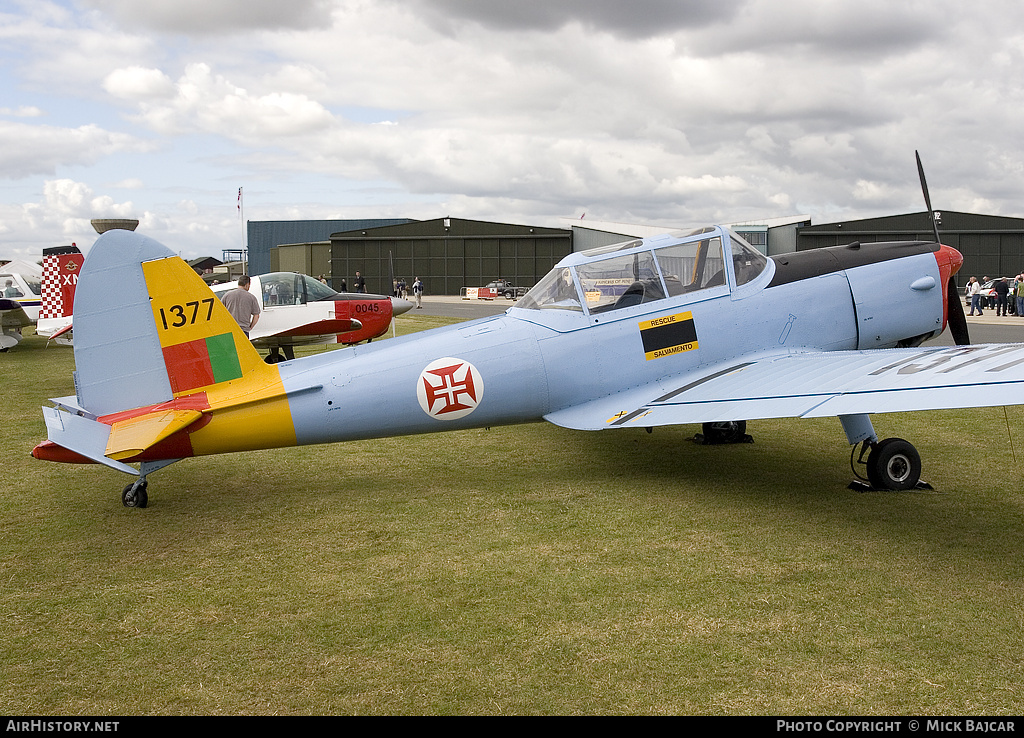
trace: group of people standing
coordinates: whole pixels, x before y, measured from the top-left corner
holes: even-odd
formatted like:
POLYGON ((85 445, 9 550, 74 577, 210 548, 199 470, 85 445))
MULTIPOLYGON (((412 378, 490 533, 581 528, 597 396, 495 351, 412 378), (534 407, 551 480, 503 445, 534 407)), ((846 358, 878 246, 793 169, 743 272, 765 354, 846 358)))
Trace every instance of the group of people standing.
MULTIPOLYGON (((423 282, 417 276, 412 286, 414 299, 417 308, 422 308, 423 282)), ((404 278, 393 281, 393 297, 407 298, 407 284, 404 278)), ((358 270, 353 283, 354 293, 366 293, 365 279, 358 270)), ((341 292, 346 292, 348 288, 346 278, 341 278, 339 286, 341 292)), ((325 284, 329 283, 324 275, 320 275, 319 280, 325 284)))
MULTIPOLYGON (((404 278, 400 278, 393 281, 393 289, 392 296, 402 298, 407 298, 407 284, 404 278)), ((422 297, 424 288, 423 283, 417 276, 412 286, 414 299, 417 308, 422 308, 422 297)), ((366 293, 365 279, 358 270, 354 282, 354 291, 357 293, 366 293)), ((344 279, 341 280, 341 291, 346 291, 346 283, 344 279)))
POLYGON ((985 307, 995 307, 997 317, 1013 314, 1024 317, 1024 274, 1019 274, 1010 281, 1004 277, 991 282, 990 286, 982 288, 990 283, 990 278, 986 276, 981 282, 975 277, 971 277, 965 289, 965 294, 970 302, 970 311, 967 315, 982 315, 985 307))

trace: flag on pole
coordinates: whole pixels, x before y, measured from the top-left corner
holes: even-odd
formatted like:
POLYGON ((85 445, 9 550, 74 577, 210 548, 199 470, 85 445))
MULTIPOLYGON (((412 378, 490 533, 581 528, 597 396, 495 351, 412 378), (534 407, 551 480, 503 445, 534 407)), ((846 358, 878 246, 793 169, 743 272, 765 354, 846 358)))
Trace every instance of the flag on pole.
POLYGON ((242 209, 242 187, 239 187, 238 191, 237 204, 237 208, 241 216, 242 209))

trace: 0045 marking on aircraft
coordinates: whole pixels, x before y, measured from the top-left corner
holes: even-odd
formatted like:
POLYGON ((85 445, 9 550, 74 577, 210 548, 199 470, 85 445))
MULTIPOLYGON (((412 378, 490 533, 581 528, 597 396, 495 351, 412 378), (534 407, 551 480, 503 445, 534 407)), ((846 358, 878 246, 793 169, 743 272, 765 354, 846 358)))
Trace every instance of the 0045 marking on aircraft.
POLYGON ((380 313, 382 309, 379 303, 374 302, 372 303, 355 303, 353 310, 354 313, 365 313, 369 312, 380 313))

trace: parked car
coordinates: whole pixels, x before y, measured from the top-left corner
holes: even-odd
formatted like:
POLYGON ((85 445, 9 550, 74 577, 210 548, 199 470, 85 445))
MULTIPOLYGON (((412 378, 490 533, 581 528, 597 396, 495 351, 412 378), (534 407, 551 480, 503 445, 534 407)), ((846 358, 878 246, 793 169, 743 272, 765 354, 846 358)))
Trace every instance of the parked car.
POLYGON ((488 283, 484 288, 494 290, 496 294, 500 294, 507 299, 517 299, 526 293, 527 288, 515 286, 507 280, 500 279, 488 283))

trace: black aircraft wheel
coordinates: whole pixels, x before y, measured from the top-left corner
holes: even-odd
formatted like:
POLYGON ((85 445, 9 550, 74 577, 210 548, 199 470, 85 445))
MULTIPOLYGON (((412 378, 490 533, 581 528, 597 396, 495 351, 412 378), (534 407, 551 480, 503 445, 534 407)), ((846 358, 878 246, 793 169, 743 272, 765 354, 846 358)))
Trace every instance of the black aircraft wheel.
POLYGON ((888 438, 876 444, 869 455, 867 463, 868 478, 875 489, 905 490, 915 488, 920 478, 921 468, 920 455, 912 444, 900 438, 888 438))
POLYGON ((148 504, 147 483, 143 482, 137 489, 135 483, 130 484, 125 487, 122 493, 122 502, 123 506, 133 508, 146 508, 148 504))
POLYGON ((726 422, 711 422, 702 424, 702 432, 705 438, 705 442, 711 444, 719 444, 738 443, 742 441, 746 433, 746 421, 730 421, 726 422))

